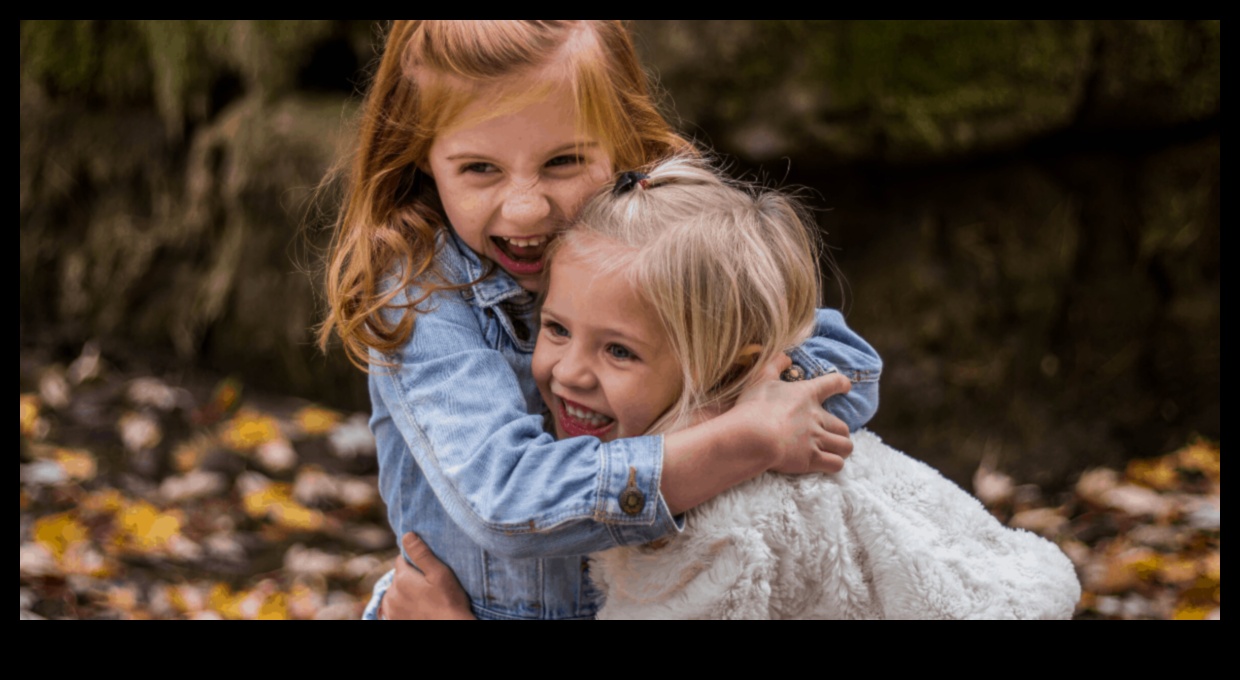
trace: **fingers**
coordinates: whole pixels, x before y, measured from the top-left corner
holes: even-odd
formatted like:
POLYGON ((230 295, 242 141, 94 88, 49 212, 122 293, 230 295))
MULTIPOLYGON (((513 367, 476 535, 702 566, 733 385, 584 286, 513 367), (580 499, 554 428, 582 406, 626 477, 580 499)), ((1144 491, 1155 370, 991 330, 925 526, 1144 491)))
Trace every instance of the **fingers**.
POLYGON ((853 445, 852 441, 846 434, 842 435, 835 433, 824 433, 819 439, 816 444, 819 452, 836 456, 840 458, 841 460, 851 455, 853 451, 853 445))
POLYGON ((832 396, 849 392, 851 388, 851 382, 844 376, 838 373, 830 373, 807 381, 813 390, 819 403, 832 396))
POLYGON ((813 471, 832 474, 840 472, 844 466, 844 461, 841 457, 831 454, 823 453, 818 456, 811 466, 813 471))
POLYGON ((411 532, 405 534, 402 538, 402 546, 406 554, 413 563, 412 568, 418 570, 430 580, 435 581, 445 573, 451 574, 450 570, 440 561, 435 556, 428 546, 415 534, 411 532))

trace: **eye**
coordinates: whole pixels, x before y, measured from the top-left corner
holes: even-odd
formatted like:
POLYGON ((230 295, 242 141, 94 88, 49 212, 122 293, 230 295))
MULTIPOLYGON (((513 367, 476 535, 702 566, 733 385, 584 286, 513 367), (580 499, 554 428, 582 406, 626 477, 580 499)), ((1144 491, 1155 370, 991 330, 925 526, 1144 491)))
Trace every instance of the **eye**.
POLYGON ((544 321, 543 326, 552 336, 565 338, 570 337, 569 331, 559 323, 552 321, 544 321))
POLYGON ((460 170, 461 174, 477 173, 478 174, 487 174, 498 171, 497 169, 493 164, 485 162, 473 162, 461 166, 460 170))
POLYGON ((625 361, 639 359, 631 350, 622 345, 612 343, 607 346, 606 350, 611 357, 618 360, 625 361))
POLYGON ((549 167, 558 167, 578 165, 587 162, 584 156, 577 154, 567 154, 554 157, 545 163, 549 167))

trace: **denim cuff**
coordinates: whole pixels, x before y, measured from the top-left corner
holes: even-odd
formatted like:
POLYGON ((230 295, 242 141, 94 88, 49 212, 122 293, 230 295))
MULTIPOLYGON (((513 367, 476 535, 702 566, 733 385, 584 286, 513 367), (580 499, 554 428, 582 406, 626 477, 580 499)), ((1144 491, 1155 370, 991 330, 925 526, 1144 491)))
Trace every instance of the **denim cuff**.
POLYGON ((810 354, 800 346, 787 352, 793 363, 793 371, 798 366, 803 374, 797 378, 812 379, 830 373, 840 372, 837 367, 825 361, 820 361, 810 354))
POLYGON ((684 519, 672 517, 660 490, 663 455, 663 437, 659 435, 620 439, 604 444, 602 449, 603 465, 594 518, 606 524, 619 545, 639 544, 655 540, 670 532, 678 532, 683 529, 684 519))

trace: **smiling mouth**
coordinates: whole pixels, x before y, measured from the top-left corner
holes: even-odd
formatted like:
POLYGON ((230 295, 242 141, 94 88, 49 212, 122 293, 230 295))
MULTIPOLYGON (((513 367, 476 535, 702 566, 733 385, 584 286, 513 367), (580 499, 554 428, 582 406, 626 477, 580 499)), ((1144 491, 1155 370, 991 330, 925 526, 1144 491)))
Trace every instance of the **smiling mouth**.
POLYGON ((575 402, 571 402, 562 398, 557 398, 557 421, 567 436, 588 436, 601 437, 611 430, 615 423, 615 419, 600 413, 591 410, 575 402))
POLYGON ((529 238, 522 238, 494 236, 490 238, 496 246, 496 260, 509 272, 516 275, 532 275, 540 273, 544 266, 543 257, 548 246, 555 237, 553 234, 529 238))

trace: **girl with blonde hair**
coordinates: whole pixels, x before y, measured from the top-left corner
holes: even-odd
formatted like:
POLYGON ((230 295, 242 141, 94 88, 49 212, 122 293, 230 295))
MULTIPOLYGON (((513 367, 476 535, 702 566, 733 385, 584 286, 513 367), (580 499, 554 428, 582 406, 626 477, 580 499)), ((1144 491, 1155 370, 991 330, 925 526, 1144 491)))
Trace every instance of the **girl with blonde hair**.
MULTIPOLYGON (((621 167, 640 166, 673 152, 693 152, 658 113, 626 29, 618 22, 458 22, 394 21, 365 102, 343 208, 336 224, 327 273, 328 314, 319 339, 324 346, 337 336, 353 361, 368 372, 382 493, 397 534, 414 531, 459 575, 474 615, 487 618, 574 618, 594 616, 599 600, 584 572, 585 553, 651 541, 678 529, 683 511, 766 469, 805 473, 839 471, 852 446, 848 432, 869 420, 877 406, 878 356, 833 313, 824 311, 821 332, 806 341, 793 359, 807 376, 833 374, 795 386, 769 380, 745 389, 733 408, 706 422, 663 435, 555 440, 542 428, 544 405, 529 369, 547 249, 569 225, 586 199, 621 167), (752 449, 771 452, 758 468, 752 449)), ((576 411, 586 423, 602 424, 608 413, 576 411)))
MULTIPOLYGON (((549 280, 532 370, 558 437, 590 434, 606 441, 619 436, 676 432, 708 414, 730 410, 761 376, 770 359, 796 347, 813 333, 819 285, 813 235, 796 201, 778 192, 727 183, 692 157, 662 161, 646 173, 625 173, 614 190, 597 196, 583 208, 578 224, 552 246, 549 280)), ((868 431, 858 431, 848 467, 835 476, 762 474, 690 509, 683 530, 645 545, 616 547, 592 556, 591 575, 606 597, 598 618, 1071 618, 1080 591, 1072 564, 1056 546, 1032 533, 1003 527, 974 498, 927 466, 887 446, 868 431)), ((450 607, 422 615, 456 615, 464 612, 450 607)), ((749 455, 762 462, 770 453, 756 448, 749 455)))

